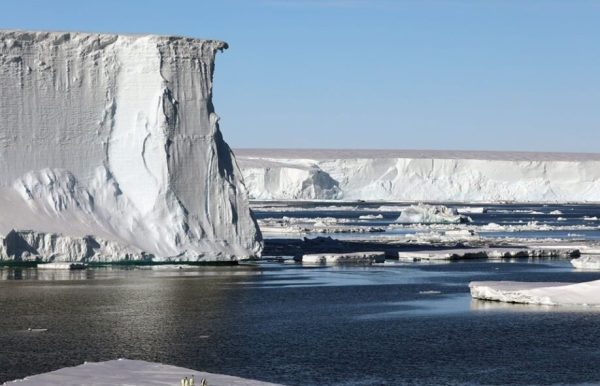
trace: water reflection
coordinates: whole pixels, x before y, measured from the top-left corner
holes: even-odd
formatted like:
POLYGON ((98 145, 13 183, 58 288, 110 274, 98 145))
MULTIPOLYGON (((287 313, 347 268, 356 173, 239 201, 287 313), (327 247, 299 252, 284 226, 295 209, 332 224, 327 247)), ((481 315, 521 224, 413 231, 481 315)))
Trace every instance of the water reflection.
POLYGON ((195 266, 154 265, 156 266, 137 266, 129 267, 117 266, 95 267, 84 270, 38 269, 34 267, 0 267, 0 281, 5 280, 60 281, 105 279, 120 278, 155 277, 186 277, 209 276, 250 276, 262 273, 256 266, 248 265, 233 266, 229 267, 195 266))

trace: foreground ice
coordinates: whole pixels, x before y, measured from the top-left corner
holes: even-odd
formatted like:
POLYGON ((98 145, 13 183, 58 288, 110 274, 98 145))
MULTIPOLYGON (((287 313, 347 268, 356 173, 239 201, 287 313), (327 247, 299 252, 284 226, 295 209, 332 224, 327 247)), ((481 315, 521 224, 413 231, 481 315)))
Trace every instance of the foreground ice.
POLYGON ((197 386, 202 379, 206 379, 208 386, 270 386, 275 384, 225 375, 202 372, 174 366, 137 360, 118 359, 104 362, 88 363, 74 367, 65 368, 52 372, 31 376, 24 379, 8 382, 4 385, 43 386, 153 386, 178 386, 184 377, 190 378, 193 376, 197 386))
POLYGON ((535 282, 531 283, 523 282, 501 281, 473 282, 469 284, 471 296, 477 299, 499 301, 504 302, 559 306, 562 305, 595 306, 600 306, 600 280, 574 284, 568 283, 544 282, 535 282))
POLYGON ((448 151, 389 150, 325 150, 237 149, 236 153, 251 197, 257 199, 353 199, 394 201, 513 202, 600 202, 600 154, 448 151))
POLYGON ((401 214, 397 220, 398 223, 423 224, 452 223, 466 223, 471 221, 470 218, 459 214, 456 209, 447 207, 442 205, 435 205, 420 204, 416 205, 412 205, 402 210, 401 214))
POLYGON ((88 261, 108 258, 124 260, 151 258, 159 260, 233 260, 260 254, 260 234, 252 217, 241 175, 230 149, 222 137, 212 102, 212 83, 215 54, 228 46, 224 42, 168 36, 46 32, 0 31, 0 207, 0 235, 7 237, 12 230, 22 233, 32 229, 32 238, 0 250, 0 259, 21 259, 23 254, 35 255, 44 261, 59 253, 65 260, 77 255, 88 261), (44 240, 58 237, 69 258, 44 240))

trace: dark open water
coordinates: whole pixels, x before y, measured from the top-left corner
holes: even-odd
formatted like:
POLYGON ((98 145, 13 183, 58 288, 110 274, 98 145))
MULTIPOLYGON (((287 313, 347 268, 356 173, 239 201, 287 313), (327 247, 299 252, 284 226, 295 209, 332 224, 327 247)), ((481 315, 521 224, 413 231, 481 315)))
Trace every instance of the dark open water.
MULTIPOLYGON (((576 272, 566 260, 496 262, 475 261, 438 264, 400 264, 382 267, 310 268, 271 262, 231 267, 200 267, 182 270, 127 268, 95 268, 80 272, 53 272, 30 269, 0 268, 0 382, 90 361, 108 360, 122 357, 155 361, 196 369, 294 385, 510 384, 551 384, 600 383, 600 310, 520 306, 470 300, 467 284, 473 280, 580 281, 600 279, 600 272, 576 272), (26 332, 27 327, 49 329, 42 333, 26 332)), ((600 206, 497 206, 493 212, 471 215, 476 223, 520 224, 532 220, 552 223, 558 220, 548 212, 559 209, 563 212, 561 225, 598 225, 599 221, 584 221, 582 217, 600 215, 600 206), (530 210, 543 214, 515 212, 530 210)), ((380 212, 365 204, 348 210, 315 211, 307 216, 336 216, 342 218, 380 212)), ((294 216, 294 212, 261 213, 258 209, 258 217, 294 216)), ((600 231, 593 229, 581 233, 585 239, 599 239, 600 231)), ((533 232, 534 237, 556 237, 556 232, 533 232)), ((399 214, 391 212, 378 223, 392 222, 399 214)), ((298 211, 296 215, 306 217, 308 211, 298 211)))
POLYGON ((548 260, 540 263, 514 262, 493 263, 475 262, 432 265, 403 265, 381 268, 304 268, 266 262, 254 267, 226 267, 173 271, 154 271, 138 269, 92 269, 85 272, 51 274, 30 269, 24 270, 2 269, 0 284, 0 382, 79 363, 123 357, 161 362, 192 368, 294 385, 461 384, 538 384, 600 382, 600 312, 581 309, 563 311, 552 308, 504 305, 470 300, 466 285, 471 280, 494 280, 577 281, 600 279, 600 273, 574 272, 565 262, 548 260), (50 329, 44 333, 23 332, 28 327, 50 329))

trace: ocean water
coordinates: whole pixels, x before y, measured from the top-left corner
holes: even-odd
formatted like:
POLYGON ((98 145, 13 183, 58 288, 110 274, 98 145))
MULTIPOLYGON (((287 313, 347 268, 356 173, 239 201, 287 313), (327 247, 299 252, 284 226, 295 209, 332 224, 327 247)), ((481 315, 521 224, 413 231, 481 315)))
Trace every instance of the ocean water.
POLYGON ((269 262, 246 266, 171 270, 96 268, 82 272, 49 274, 31 269, 1 269, 0 280, 0 382, 88 361, 108 360, 121 357, 157 361, 191 368, 295 385, 508 384, 540 384, 600 382, 600 310, 520 306, 470 300, 467 285, 470 280, 582 281, 600 279, 600 272, 577 272, 561 260, 540 260, 533 262, 463 262, 440 264, 400 264, 384 267, 306 268, 269 262), (39 334, 25 331, 29 327, 49 329, 39 334))
MULTIPOLYGON (((306 267, 269 261, 226 267, 198 267, 183 269, 164 267, 101 267, 80 271, 49 271, 32 268, 0 268, 0 382, 90 361, 108 360, 121 357, 161 362, 195 369, 293 385, 458 385, 467 384, 498 385, 502 384, 529 385, 600 383, 600 309, 529 306, 471 300, 467 284, 474 280, 509 280, 577 282, 600 279, 600 272, 575 271, 567 260, 553 259, 490 261, 485 260, 443 263, 397 263, 368 267, 306 267), (28 332, 27 328, 44 328, 46 332, 28 332)), ((497 216, 492 222, 523 221, 533 214, 511 211, 471 215, 483 224, 492 221, 483 216, 497 216)), ((599 212, 596 206, 574 207, 572 218, 575 222, 599 212)), ((598 231, 591 229, 589 239, 596 239, 598 231)), ((539 206, 541 212, 557 209, 539 206)), ((322 210, 316 210, 314 216, 323 216, 322 210)), ((565 214, 570 207, 559 207, 565 214)))

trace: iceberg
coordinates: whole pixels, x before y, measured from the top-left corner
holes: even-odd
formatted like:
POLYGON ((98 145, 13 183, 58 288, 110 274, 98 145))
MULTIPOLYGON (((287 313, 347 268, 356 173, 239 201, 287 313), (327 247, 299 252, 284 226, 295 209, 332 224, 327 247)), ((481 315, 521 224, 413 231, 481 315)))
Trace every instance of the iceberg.
POLYGON ((320 199, 371 200, 427 202, 600 202, 600 154, 511 152, 384 150, 270 149, 236 149, 236 154, 252 199, 320 199), (307 179, 307 174, 296 174, 298 168, 310 168, 313 173, 320 173, 321 177, 319 181, 307 179), (335 185, 336 189, 326 189, 335 185))
POLYGON ((447 207, 442 205, 437 205, 417 204, 403 209, 396 222, 400 223, 419 224, 429 224, 452 223, 465 223, 472 222, 470 218, 464 215, 460 215, 456 209, 447 207))
POLYGON ((185 260, 193 261, 236 260, 259 255, 262 247, 261 236, 249 207, 241 173, 232 152, 222 137, 212 102, 212 80, 216 53, 228 47, 225 42, 168 36, 49 32, 0 31, 0 213, 0 233, 4 239, 0 259, 20 260, 24 254, 39 260, 185 260), (60 247, 45 241, 59 240, 60 247))

